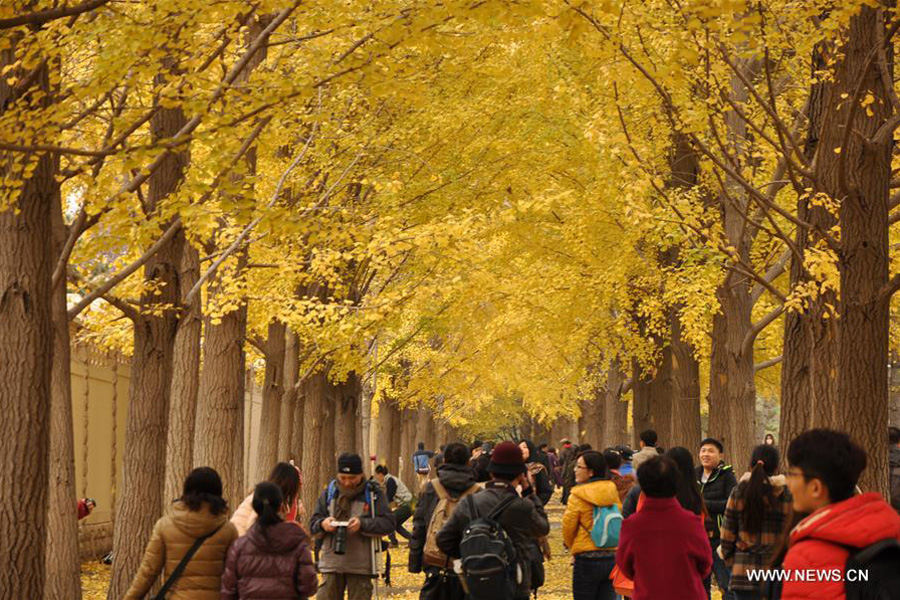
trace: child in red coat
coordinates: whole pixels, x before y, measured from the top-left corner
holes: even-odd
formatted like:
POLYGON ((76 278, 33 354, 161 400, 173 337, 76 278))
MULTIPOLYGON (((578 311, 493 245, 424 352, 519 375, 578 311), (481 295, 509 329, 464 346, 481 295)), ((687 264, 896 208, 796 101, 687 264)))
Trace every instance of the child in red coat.
POLYGON ((622 524, 616 558, 616 564, 623 574, 634 581, 633 600, 707 600, 703 581, 711 572, 712 559, 702 517, 682 508, 675 496, 678 488, 679 471, 674 461, 666 457, 655 457, 644 462, 637 471, 638 481, 645 498, 641 510, 628 517, 622 524))
POLYGON ((877 492, 853 496, 857 482, 867 463, 866 452, 844 433, 822 429, 815 429, 803 433, 793 440, 788 449, 788 485, 793 497, 793 510, 812 513, 798 524, 790 534, 790 545, 782 566, 787 573, 810 569, 820 572, 839 573, 840 577, 819 577, 812 581, 801 581, 789 577, 783 584, 782 600, 845 600, 845 593, 842 579, 849 552, 847 547, 862 548, 887 538, 900 539, 900 517, 877 492))

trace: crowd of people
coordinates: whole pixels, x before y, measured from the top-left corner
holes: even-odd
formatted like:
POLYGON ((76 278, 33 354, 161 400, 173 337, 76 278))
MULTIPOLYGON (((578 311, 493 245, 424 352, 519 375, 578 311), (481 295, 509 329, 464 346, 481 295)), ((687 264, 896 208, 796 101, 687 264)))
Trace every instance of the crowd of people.
POLYGON ((365 600, 372 598, 384 570, 385 551, 397 545, 397 534, 408 540, 408 571, 425 574, 420 600, 526 600, 543 588, 546 562, 552 558, 548 538, 551 526, 544 508, 559 487, 563 503, 562 538, 572 569, 573 600, 602 600, 627 597, 637 600, 709 600, 714 580, 724 600, 856 599, 859 589, 882 589, 883 598, 900 598, 900 429, 889 430, 892 504, 876 493, 861 493, 856 484, 867 463, 867 453, 841 431, 811 429, 792 440, 786 450, 787 471, 781 472, 782 456, 771 435, 744 460, 740 477, 726 461, 723 441, 706 437, 695 451, 676 446, 663 451, 653 430, 641 432, 638 452, 620 445, 598 450, 561 439, 560 450, 529 440, 449 444, 434 452, 420 446, 409 460, 416 477, 416 495, 382 463, 367 478, 361 456, 350 451, 337 457, 335 478, 323 489, 310 516, 300 502, 301 472, 291 463, 279 463, 230 516, 219 475, 207 466, 193 470, 185 480, 182 493, 156 525, 126 600, 145 599, 158 580, 164 581, 159 597, 184 600, 248 600, 304 598, 365 600), (761 570, 785 573, 830 573, 830 577, 759 577, 761 570), (842 574, 852 567, 867 570, 868 581, 857 582, 842 574), (403 526, 412 517, 412 532, 403 526))

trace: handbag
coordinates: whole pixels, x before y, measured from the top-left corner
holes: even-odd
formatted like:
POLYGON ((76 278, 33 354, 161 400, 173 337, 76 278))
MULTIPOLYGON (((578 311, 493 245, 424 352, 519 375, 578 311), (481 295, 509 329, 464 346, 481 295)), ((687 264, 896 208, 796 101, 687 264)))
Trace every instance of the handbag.
POLYGON ((207 535, 197 538, 194 543, 181 560, 166 580, 162 587, 153 600, 165 600, 167 593, 182 575, 187 565, 205 541, 217 533, 224 525, 224 523, 218 527, 207 535))

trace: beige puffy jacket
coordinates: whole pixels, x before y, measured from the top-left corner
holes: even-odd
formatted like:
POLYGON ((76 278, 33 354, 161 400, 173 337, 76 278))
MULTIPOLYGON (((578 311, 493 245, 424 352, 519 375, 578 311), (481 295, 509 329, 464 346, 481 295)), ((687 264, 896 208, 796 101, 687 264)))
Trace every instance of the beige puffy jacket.
POLYGON ((176 502, 155 525, 139 569, 129 590, 123 600, 143 600, 160 574, 164 579, 172 572, 197 539, 219 528, 217 532, 204 542, 187 565, 182 575, 167 594, 167 600, 219 600, 221 579, 228 549, 238 536, 236 528, 228 520, 227 514, 213 515, 205 503, 199 511, 191 511, 182 502, 176 502))

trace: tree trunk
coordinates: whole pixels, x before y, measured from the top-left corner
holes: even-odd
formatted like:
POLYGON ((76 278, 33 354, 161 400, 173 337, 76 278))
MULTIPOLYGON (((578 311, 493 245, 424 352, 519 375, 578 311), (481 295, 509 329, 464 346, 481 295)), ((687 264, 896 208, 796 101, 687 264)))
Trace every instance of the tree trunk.
POLYGON ((633 383, 632 387, 633 395, 632 416, 633 444, 634 449, 639 447, 640 433, 652 427, 651 412, 652 396, 651 377, 643 372, 643 370, 638 361, 633 359, 632 364, 632 379, 633 383))
MULTIPOLYGON (((45 599, 66 598, 79 600, 82 596, 78 542, 77 511, 77 498, 75 478, 74 441, 71 387, 71 355, 69 322, 67 312, 66 277, 62 276, 52 292, 53 348, 50 418, 50 473, 46 536, 46 583, 44 593, 45 599)), ((61 200, 57 193, 52 207, 54 260, 58 261, 69 232, 63 220, 61 200)))
POLYGON ((377 437, 376 454, 378 463, 386 465, 392 474, 399 474, 399 460, 400 446, 399 442, 401 433, 400 411, 394 402, 386 399, 380 404, 377 422, 377 437))
POLYGON ((609 444, 604 437, 604 425, 606 390, 605 386, 608 381, 602 381, 607 378, 598 375, 598 379, 594 386, 594 392, 591 397, 583 399, 582 404, 582 414, 584 418, 585 430, 584 437, 586 442, 591 444, 594 449, 601 449, 609 444))
POLYGON ((430 409, 422 403, 418 409, 416 416, 417 420, 416 429, 416 449, 419 443, 424 443, 426 450, 435 451, 434 442, 434 423, 430 409))
POLYGON ((322 445, 326 409, 323 388, 325 384, 326 376, 322 373, 316 373, 309 376, 303 381, 302 386, 304 416, 303 421, 304 430, 303 436, 306 447, 301 456, 301 469, 303 476, 302 500, 309 515, 314 510, 316 502, 324 484, 325 473, 321 472, 323 450, 322 445))
POLYGON ((751 318, 752 305, 748 284, 741 275, 735 282, 730 275, 717 290, 721 310, 713 318, 709 397, 709 435, 722 441, 731 461, 741 463, 749 459, 755 440, 755 378, 752 345, 746 349, 744 341, 752 327, 751 318))
POLYGON ((301 465, 303 455, 306 449, 304 443, 305 394, 299 380, 297 380, 295 393, 295 402, 293 424, 293 429, 291 437, 291 455, 297 466, 301 465))
MULTIPOLYGON (((208 466, 216 470, 222 478, 225 498, 234 509, 247 493, 243 480, 243 444, 235 441, 243 440, 246 360, 245 351, 247 308, 243 305, 216 318, 208 315, 204 318, 203 367, 200 379, 200 392, 197 404, 194 444, 194 466, 208 466)), ((213 275, 207 289, 211 305, 219 293, 220 279, 213 275)))
POLYGON ((334 408, 334 429, 335 451, 337 455, 347 452, 361 454, 365 463, 367 459, 357 436, 357 427, 359 416, 359 411, 361 383, 355 372, 351 372, 346 375, 348 379, 342 383, 329 385, 334 408))
MULTIPOLYGON (((820 291, 818 297, 807 299, 805 309, 788 311, 785 315, 781 385, 780 440, 787 442, 806 429, 817 426, 833 426, 836 389, 836 344, 838 316, 828 309, 826 305, 838 306, 834 290, 820 291)), ((826 249, 821 233, 830 230, 836 223, 835 215, 823 206, 810 204, 809 197, 804 195, 797 201, 797 218, 812 224, 812 230, 797 228, 795 246, 799 254, 791 256, 790 283, 792 290, 815 281, 803 265, 809 247, 826 249)), ((812 83, 808 104, 808 131, 803 153, 810 162, 814 160, 821 134, 826 98, 832 91, 830 83, 825 80, 812 83)), ((825 53, 833 50, 832 44, 820 44, 814 48, 811 67, 812 76, 827 69, 825 53)))
POLYGON ((671 433, 670 446, 682 446, 692 451, 698 448, 701 440, 700 405, 700 385, 699 362, 695 356, 691 345, 683 338, 681 321, 677 310, 672 310, 670 320, 671 332, 672 390, 671 433))
POLYGON ((296 384, 299 377, 299 338, 295 332, 288 330, 286 334, 284 367, 279 425, 278 455, 280 460, 296 460, 292 438, 295 430, 295 411, 299 396, 296 384))
POLYGON ((338 450, 334 433, 335 433, 336 412, 334 387, 327 374, 330 369, 330 363, 323 376, 321 391, 322 397, 321 403, 322 417, 322 435, 320 445, 321 450, 319 458, 320 487, 324 487, 336 475, 336 461, 338 450))
MULTIPOLYGON (((0 315, 0 435, 0 566, 0 589, 7 598, 43 598, 45 582, 45 535, 47 504, 53 337, 51 280, 54 266, 52 215, 60 190, 55 178, 59 161, 56 155, 16 154, 0 150, 0 315), (31 173, 22 173, 13 165, 19 161, 20 166, 35 167, 31 173)), ((22 58, 22 52, 16 53, 18 34, 6 34, 7 47, 0 52, 0 116, 10 105, 31 103, 33 112, 40 114, 51 104, 49 74, 46 65, 39 70, 33 84, 16 95, 7 78, 17 77, 20 85, 26 74, 20 66, 5 69, 22 58), (44 92, 42 101, 31 97, 32 92, 44 92)), ((25 139, 25 143, 55 143, 55 140, 25 139)))
POLYGON ((655 375, 649 384, 650 392, 650 425, 657 432, 659 444, 668 449, 672 444, 672 416, 673 394, 672 361, 671 347, 667 344, 662 350, 661 359, 655 375))
MULTIPOLYGON (((163 498, 163 508, 181 494, 183 483, 193 466, 194 435, 200 376, 200 346, 202 330, 201 304, 196 300, 182 315, 176 336, 173 362, 167 443, 166 477, 163 498)), ((185 242, 181 265, 182 301, 200 278, 199 252, 191 245, 185 242)))
POLYGON ((605 444, 609 446, 629 443, 627 428, 628 408, 628 403, 622 400, 622 391, 625 381, 625 377, 621 370, 621 366, 618 360, 614 360, 611 364, 607 373, 607 381, 605 386, 603 403, 604 407, 604 414, 603 418, 604 430, 603 438, 605 444))
POLYGON ((839 202, 840 243, 839 262, 841 298, 838 340, 836 421, 864 448, 869 449, 869 465, 862 475, 860 486, 863 490, 878 491, 884 494, 888 491, 887 452, 872 450, 884 448, 884 429, 888 419, 888 397, 887 374, 890 296, 887 292, 889 265, 889 197, 893 132, 876 140, 876 132, 892 117, 892 103, 884 88, 893 88, 892 71, 893 44, 883 42, 885 24, 874 7, 864 5, 851 19, 837 67, 820 140, 822 148, 816 167, 824 191, 839 202), (887 60, 888 81, 880 81, 877 50, 883 46, 887 60), (866 90, 875 100, 864 109, 855 106, 857 90, 866 90), (850 94, 850 104, 841 98, 842 94, 850 94), (845 130, 849 118, 850 134, 845 130))
POLYGON ((900 427, 900 356, 896 351, 892 351, 889 367, 890 371, 889 380, 889 426, 900 427))
POLYGON ((265 355, 266 365, 261 412, 256 469, 254 482, 264 481, 276 463, 283 458, 278 455, 279 439, 279 425, 283 388, 285 357, 286 327, 283 321, 274 320, 269 323, 265 355))
MULTIPOLYGON (((123 596, 133 579, 154 524, 161 512, 163 503, 169 399, 175 341, 178 325, 177 308, 181 295, 180 271, 184 241, 183 232, 179 232, 150 258, 144 268, 145 289, 140 298, 141 313, 134 325, 134 346, 123 464, 123 487, 115 517, 113 551, 115 556, 108 598, 115 600, 123 596)), ((149 180, 148 211, 154 211, 167 196, 175 192, 181 184, 188 159, 187 151, 169 153, 149 180)), ((151 132, 154 140, 173 137, 187 122, 180 108, 161 108, 151 120, 151 132)))
POLYGON ((401 479, 407 486, 411 490, 417 490, 416 479, 416 475, 413 469, 412 460, 412 455, 415 451, 416 447, 416 434, 417 416, 416 412, 408 408, 403 408, 401 415, 400 443, 399 460, 399 475, 401 479))

